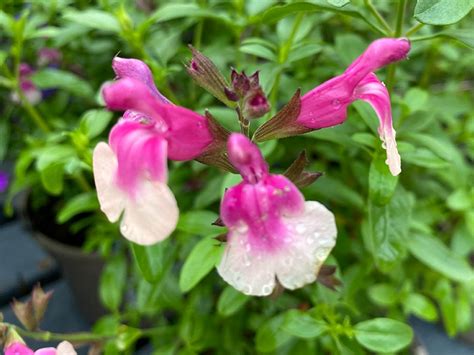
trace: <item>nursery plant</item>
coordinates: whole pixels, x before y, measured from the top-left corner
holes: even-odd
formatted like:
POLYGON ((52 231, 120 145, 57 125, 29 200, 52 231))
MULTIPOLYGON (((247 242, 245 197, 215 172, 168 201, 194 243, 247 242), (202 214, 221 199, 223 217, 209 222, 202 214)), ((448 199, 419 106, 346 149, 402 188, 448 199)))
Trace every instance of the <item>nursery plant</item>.
POLYGON ((55 348, 36 351, 69 354, 82 345, 103 354, 131 353, 148 341, 156 354, 236 353, 327 354, 406 353, 417 341, 408 320, 413 317, 442 325, 451 338, 473 329, 474 277, 474 193, 473 186, 474 133, 472 1, 422 0, 413 1, 329 0, 293 1, 254 0, 240 1, 4 1, 0 6, 0 83, 1 87, 0 158, 15 162, 12 176, 2 178, 9 187, 5 211, 13 214, 13 197, 26 190, 26 211, 33 228, 48 237, 101 256, 104 261, 100 284, 90 297, 99 297, 108 314, 97 320, 88 333, 52 333, 39 327, 51 295, 36 287, 29 301, 12 303, 22 327, 0 320, 0 338, 7 354, 31 354, 27 339, 62 342, 55 348))

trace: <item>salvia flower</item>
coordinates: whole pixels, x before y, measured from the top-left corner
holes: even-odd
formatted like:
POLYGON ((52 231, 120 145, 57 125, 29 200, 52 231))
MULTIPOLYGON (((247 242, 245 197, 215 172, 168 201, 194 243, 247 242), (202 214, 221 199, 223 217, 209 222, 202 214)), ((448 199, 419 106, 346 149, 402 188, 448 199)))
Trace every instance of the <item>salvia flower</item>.
POLYGON ((175 228, 179 213, 175 197, 167 185, 167 159, 178 160, 191 160, 203 153, 213 140, 206 118, 190 110, 172 104, 155 87, 150 69, 141 61, 133 59, 114 58, 113 68, 119 80, 103 88, 103 96, 109 109, 126 111, 123 116, 110 132, 109 144, 99 143, 94 151, 93 160, 94 176, 99 200, 101 208, 111 222, 116 222, 123 213, 120 228, 122 235, 128 239, 139 244, 148 245, 160 241, 169 236, 175 228))
POLYGON ((383 38, 372 42, 362 55, 357 58, 346 70, 343 74, 333 78, 318 86, 301 97, 300 106, 295 112, 293 119, 279 120, 272 119, 261 127, 261 132, 257 132, 255 138, 260 141, 272 138, 279 138, 307 132, 317 129, 334 126, 343 123, 347 117, 347 106, 357 100, 364 100, 374 108, 380 122, 378 131, 384 147, 387 151, 387 164, 392 174, 397 176, 401 171, 401 165, 395 138, 396 133, 393 127, 389 92, 373 72, 391 63, 405 59, 410 49, 410 42, 404 38, 383 38))
POLYGON ((263 296, 271 294, 278 281, 283 287, 293 290, 315 281, 320 268, 334 246, 337 233, 334 215, 320 203, 313 201, 305 201, 303 195, 291 181, 282 175, 270 174, 267 164, 258 148, 242 134, 233 133, 228 140, 228 152, 230 161, 244 178, 242 182, 226 191, 221 204, 221 218, 228 230, 226 250, 218 267, 218 271, 225 281, 238 290, 248 295, 263 296))
POLYGON ((59 344, 57 348, 50 347, 46 348, 39 349, 34 351, 27 346, 21 342, 15 342, 9 345, 5 349, 5 355, 77 355, 77 353, 72 345, 68 341, 64 341, 59 344))

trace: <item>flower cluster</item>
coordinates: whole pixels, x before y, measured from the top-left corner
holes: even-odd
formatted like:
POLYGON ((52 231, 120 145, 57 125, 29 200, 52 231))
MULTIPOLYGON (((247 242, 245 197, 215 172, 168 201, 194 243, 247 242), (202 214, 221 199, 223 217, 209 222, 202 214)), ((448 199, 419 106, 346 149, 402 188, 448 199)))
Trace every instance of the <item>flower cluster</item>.
MULTIPOLYGON (((337 232, 334 216, 327 208, 315 201, 306 201, 297 187, 297 181, 315 181, 313 175, 298 175, 292 182, 288 177, 271 173, 257 146, 245 135, 228 132, 216 122, 209 113, 204 116, 183 107, 175 105, 162 95, 154 85, 152 73, 146 64, 138 60, 115 57, 112 66, 119 80, 105 86, 103 94, 108 109, 124 111, 123 116, 111 130, 108 144, 100 142, 94 150, 93 161, 94 175, 101 209, 112 223, 121 219, 120 230, 124 237, 136 243, 147 245, 158 242, 169 236, 175 228, 179 217, 177 202, 167 183, 167 160, 187 161, 193 159, 241 174, 243 181, 225 192, 220 209, 221 220, 228 229, 226 251, 217 269, 220 275, 235 288, 247 294, 261 296, 271 294, 277 283, 289 289, 295 289, 315 281, 319 270, 335 244, 337 232)), ((339 124, 345 121, 349 104, 356 100, 366 101, 373 107, 380 121, 379 134, 387 153, 387 164, 392 174, 397 175, 401 170, 392 121, 389 93, 373 72, 386 65, 405 58, 411 46, 407 39, 384 38, 373 42, 342 74, 318 86, 301 97, 298 91, 288 104, 271 119, 257 129, 254 135, 255 142, 292 136, 339 124)), ((268 112, 270 107, 259 83, 258 73, 248 77, 233 70, 230 85, 209 58, 192 48, 193 58, 187 68, 194 80, 225 104, 237 110, 241 125, 268 112)))
POLYGON ((15 342, 5 348, 5 355, 77 355, 77 353, 72 345, 68 341, 64 341, 59 344, 57 348, 50 347, 46 348, 42 348, 34 351, 27 346, 21 342, 15 342))

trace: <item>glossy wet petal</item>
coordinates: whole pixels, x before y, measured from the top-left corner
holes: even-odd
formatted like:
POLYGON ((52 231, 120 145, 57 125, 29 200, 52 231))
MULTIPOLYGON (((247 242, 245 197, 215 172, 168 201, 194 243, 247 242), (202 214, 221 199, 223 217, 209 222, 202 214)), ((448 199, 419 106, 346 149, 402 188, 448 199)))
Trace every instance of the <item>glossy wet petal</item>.
POLYGON ((150 69, 147 64, 140 60, 131 58, 125 58, 115 57, 112 62, 112 67, 115 73, 119 79, 125 78, 129 78, 134 79, 140 81, 146 85, 150 90, 158 99, 164 103, 171 103, 168 99, 159 92, 154 83, 153 75, 150 69))
POLYGON ((123 236, 136 243, 143 245, 151 245, 168 237, 176 227, 179 211, 173 194, 166 184, 159 181, 153 181, 146 177, 142 176, 137 183, 135 194, 131 195, 117 184, 114 173, 118 168, 118 163, 113 151, 106 143, 99 143, 94 150, 93 159, 94 176, 99 202, 102 210, 111 222, 116 222, 123 213, 120 229, 123 236))
POLYGON ((378 117, 380 122, 379 129, 378 129, 380 137, 387 152, 387 158, 386 162, 393 176, 394 175, 398 175, 401 171, 401 163, 400 156, 397 149, 397 144, 395 139, 396 133, 393 128, 390 98, 388 91, 384 85, 379 81, 375 74, 369 73, 359 84, 356 89, 355 94, 356 98, 367 102, 372 106, 378 117))
POLYGON ((60 343, 57 348, 57 355, 77 355, 77 353, 72 345, 72 344, 67 341, 64 341, 60 343))
POLYGON ((304 211, 300 214, 282 218, 286 229, 282 243, 276 250, 266 250, 254 248, 251 242, 251 228, 231 228, 228 235, 228 243, 223 257, 218 267, 218 271, 225 281, 238 290, 248 295, 263 296, 271 294, 276 284, 276 278, 285 288, 295 289, 315 281, 319 269, 335 244, 337 232, 333 214, 318 202, 309 201, 305 203, 304 211))
POLYGON ((252 183, 256 183, 268 175, 268 166, 257 146, 251 142, 248 138, 241 134, 237 133, 232 133, 228 139, 227 148, 230 161, 243 177, 246 182, 252 183))

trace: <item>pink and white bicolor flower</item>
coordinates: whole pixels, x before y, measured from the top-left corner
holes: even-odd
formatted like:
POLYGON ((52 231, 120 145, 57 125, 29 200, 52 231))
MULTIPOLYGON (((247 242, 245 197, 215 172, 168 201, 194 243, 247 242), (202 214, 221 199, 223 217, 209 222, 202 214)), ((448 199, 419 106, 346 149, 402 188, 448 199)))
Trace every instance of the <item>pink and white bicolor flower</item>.
POLYGON ((343 74, 329 80, 305 94, 301 99, 301 110, 295 123, 311 129, 318 129, 333 126, 344 122, 347 117, 347 106, 356 100, 363 100, 370 104, 374 109, 379 119, 380 123, 378 131, 384 147, 387 151, 387 164, 392 174, 397 176, 401 171, 401 164, 395 139, 396 132, 393 128, 389 93, 383 83, 381 83, 373 72, 382 67, 394 62, 405 59, 410 49, 410 42, 404 38, 382 38, 371 43, 364 53, 355 60, 346 70, 343 74))
POLYGON ((5 349, 5 355, 77 355, 77 353, 72 345, 68 341, 64 341, 59 344, 57 348, 53 348, 51 347, 39 349, 34 351, 24 344, 20 342, 15 342, 9 345, 5 349))
POLYGON ((286 288, 293 290, 315 281, 320 268, 334 246, 337 233, 334 215, 323 205, 314 201, 305 201, 303 195, 291 181, 282 175, 270 174, 267 164, 257 146, 241 134, 233 133, 228 140, 228 152, 230 161, 243 177, 243 181, 237 185, 228 189, 223 198, 220 211, 223 223, 229 228, 225 253, 217 269, 224 280, 238 290, 248 295, 263 296, 271 294, 277 281, 286 288))
POLYGON ((144 245, 154 244, 168 237, 174 230, 178 221, 179 211, 174 195, 167 185, 167 159, 178 160, 190 160, 200 155, 211 142, 212 138, 206 119, 193 111, 171 104, 155 87, 150 69, 141 61, 134 59, 114 58, 113 68, 119 79, 103 88, 103 97, 109 109, 126 111, 123 116, 110 132, 109 143, 99 143, 94 150, 93 159, 94 176, 99 200, 101 208, 111 222, 115 222, 122 216, 120 228, 122 235, 133 242, 144 245))

